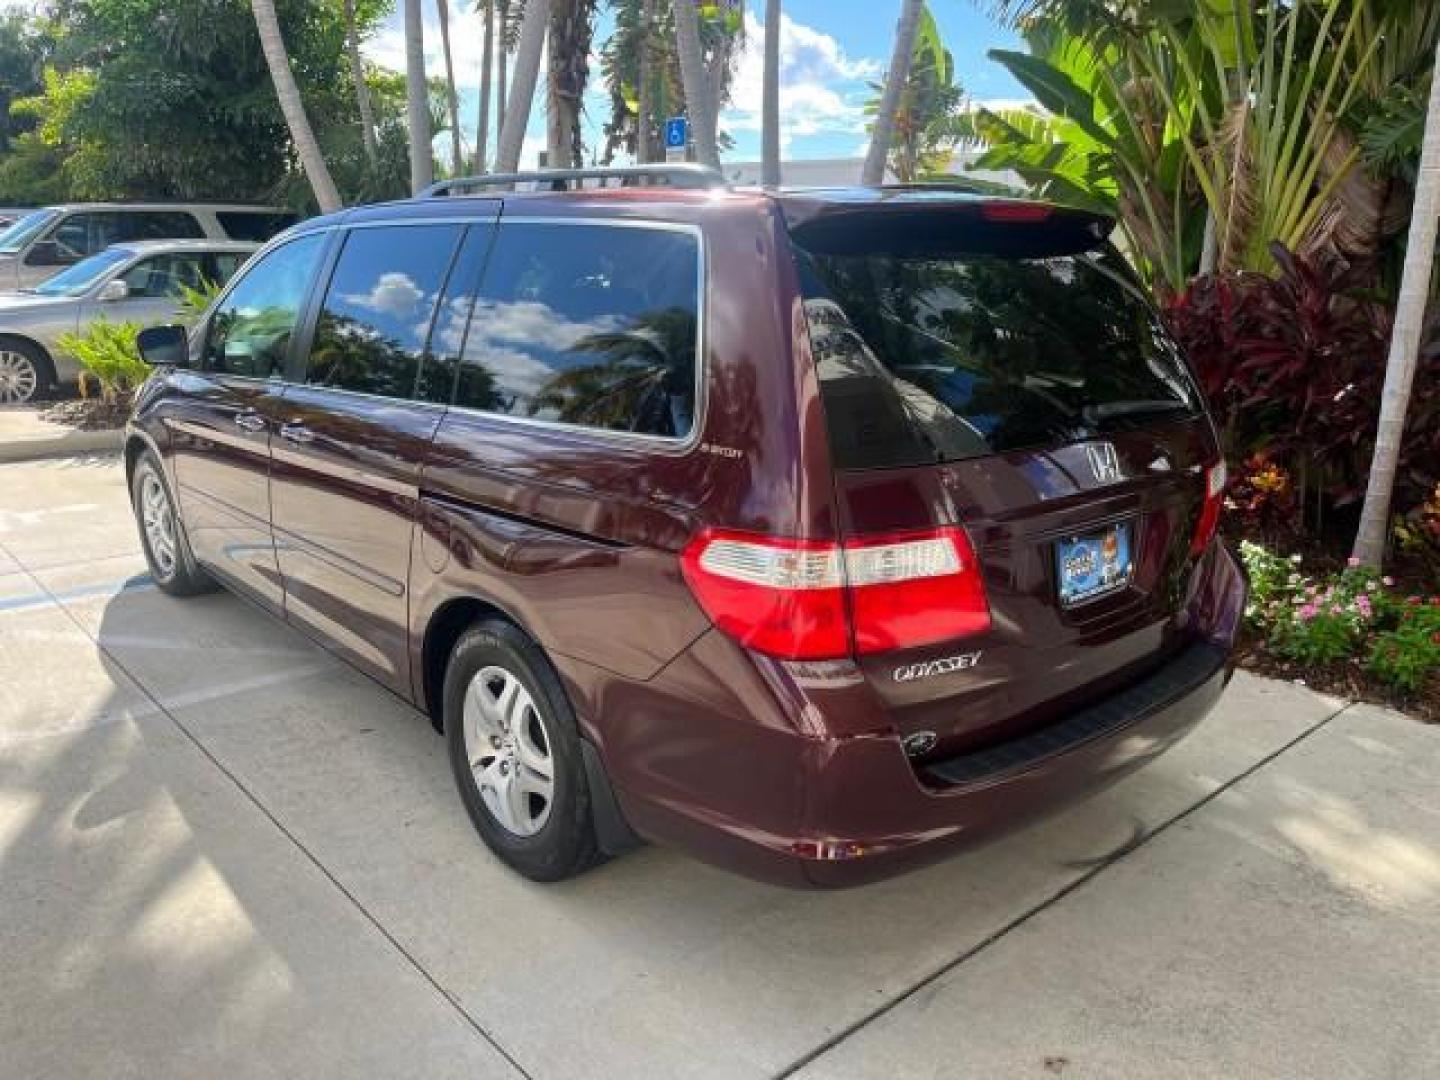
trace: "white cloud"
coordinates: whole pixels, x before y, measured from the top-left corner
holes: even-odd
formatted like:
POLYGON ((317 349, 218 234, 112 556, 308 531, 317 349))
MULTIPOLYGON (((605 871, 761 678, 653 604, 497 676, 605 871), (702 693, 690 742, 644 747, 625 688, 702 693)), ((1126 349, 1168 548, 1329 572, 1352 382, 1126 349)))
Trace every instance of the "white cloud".
POLYGON ((402 272, 388 272, 381 275, 369 293, 360 294, 344 294, 343 299, 352 304, 400 320, 407 318, 416 312, 426 293, 418 287, 410 276, 402 272))
MULTIPOLYGON (((795 137, 823 133, 860 133, 865 127, 864 103, 871 93, 867 80, 878 78, 883 67, 877 59, 848 57, 835 38, 782 14, 780 42, 780 110, 782 147, 795 137)), ((762 124, 762 100, 764 29, 758 18, 747 10, 745 43, 732 79, 732 101, 720 118, 722 126, 734 131, 760 131, 762 124)))

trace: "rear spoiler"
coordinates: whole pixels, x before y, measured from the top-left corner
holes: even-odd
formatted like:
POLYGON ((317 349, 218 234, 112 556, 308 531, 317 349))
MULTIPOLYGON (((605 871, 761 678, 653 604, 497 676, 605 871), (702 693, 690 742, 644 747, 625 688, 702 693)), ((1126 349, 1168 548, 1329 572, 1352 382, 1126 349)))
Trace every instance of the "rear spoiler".
POLYGON ((1114 230, 1114 219, 1092 212, 1024 200, 975 196, 948 188, 922 187, 859 189, 842 192, 786 193, 777 197, 788 228, 797 245, 813 253, 832 255, 880 254, 901 257, 940 258, 979 254, 1029 258, 1074 254, 1100 247, 1114 230))

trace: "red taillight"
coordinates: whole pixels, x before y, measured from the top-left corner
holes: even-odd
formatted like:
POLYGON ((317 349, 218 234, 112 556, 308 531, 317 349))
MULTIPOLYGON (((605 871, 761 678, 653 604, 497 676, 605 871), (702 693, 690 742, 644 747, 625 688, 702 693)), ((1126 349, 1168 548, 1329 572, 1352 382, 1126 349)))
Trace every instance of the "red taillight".
POLYGON ((1228 476, 1226 465, 1223 459, 1206 471, 1206 491, 1203 505, 1192 540, 1190 552, 1192 557, 1201 554, 1212 540, 1217 530, 1228 476))
POLYGON ((706 529, 693 538, 681 557, 686 582, 717 627, 756 651, 791 659, 828 659, 922 645, 983 632, 991 621, 979 570, 966 534, 957 527, 922 532, 865 537, 840 545, 706 529))
POLYGON ((1053 213, 1052 207, 1040 204, 1021 202, 986 202, 981 205, 981 218, 988 221, 1035 223, 1049 220, 1053 213))

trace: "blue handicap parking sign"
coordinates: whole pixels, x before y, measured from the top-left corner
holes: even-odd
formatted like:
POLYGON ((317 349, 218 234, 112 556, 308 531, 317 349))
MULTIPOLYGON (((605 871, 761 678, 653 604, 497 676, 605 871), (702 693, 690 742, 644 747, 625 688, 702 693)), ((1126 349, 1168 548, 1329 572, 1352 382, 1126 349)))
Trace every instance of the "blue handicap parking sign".
POLYGON ((686 117, 676 117, 668 119, 665 123, 665 145, 667 149, 681 149, 687 146, 688 124, 686 117))

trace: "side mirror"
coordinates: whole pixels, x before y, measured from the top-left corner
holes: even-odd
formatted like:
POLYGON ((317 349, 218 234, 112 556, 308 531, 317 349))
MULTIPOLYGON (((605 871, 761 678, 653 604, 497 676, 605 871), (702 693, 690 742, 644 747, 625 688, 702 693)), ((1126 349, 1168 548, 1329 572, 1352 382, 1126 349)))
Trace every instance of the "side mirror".
POLYGON ((151 366, 182 366, 188 361, 188 341, 186 328, 178 325, 160 325, 141 330, 137 338, 137 343, 142 359, 151 366))
POLYGON ((128 283, 122 279, 116 278, 108 282, 102 287, 97 295, 97 300, 101 302, 109 302, 126 300, 130 294, 128 283))
POLYGON ((56 240, 41 240, 32 245, 24 260, 26 265, 35 266, 59 266, 64 264, 56 240))

